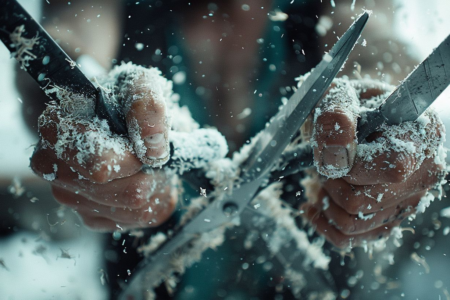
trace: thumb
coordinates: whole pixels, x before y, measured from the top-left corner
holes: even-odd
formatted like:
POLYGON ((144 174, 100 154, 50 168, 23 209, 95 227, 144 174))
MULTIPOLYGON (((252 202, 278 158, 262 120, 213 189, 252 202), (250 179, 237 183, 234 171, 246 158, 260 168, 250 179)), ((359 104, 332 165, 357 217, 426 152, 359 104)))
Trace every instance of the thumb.
POLYGON ((125 89, 122 88, 124 99, 124 112, 127 125, 129 138, 133 144, 137 157, 145 164, 155 167, 165 164, 169 158, 169 143, 168 134, 170 126, 166 113, 166 106, 163 89, 165 81, 161 86, 159 81, 166 80, 158 74, 153 74, 155 70, 139 68, 137 73, 129 74, 124 81, 125 85, 125 89))
POLYGON ((356 137, 357 117, 357 112, 360 104, 354 89, 349 84, 342 80, 335 80, 336 85, 332 88, 322 101, 321 107, 316 109, 313 136, 314 162, 320 174, 324 175, 330 178, 338 178, 346 175, 351 169, 355 158, 357 141, 356 137))

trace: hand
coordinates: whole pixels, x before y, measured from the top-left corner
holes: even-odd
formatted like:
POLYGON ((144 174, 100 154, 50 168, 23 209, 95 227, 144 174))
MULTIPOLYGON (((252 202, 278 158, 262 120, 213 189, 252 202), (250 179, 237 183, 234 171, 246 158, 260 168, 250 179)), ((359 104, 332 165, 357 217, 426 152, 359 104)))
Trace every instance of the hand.
POLYGON ((50 182, 55 200, 71 208, 80 215, 85 225, 93 230, 104 231, 158 226, 170 217, 176 206, 177 196, 165 171, 154 169, 148 174, 141 171, 142 162, 155 166, 162 165, 168 158, 168 137, 169 123, 166 115, 165 96, 160 87, 168 82, 153 70, 138 67, 130 69, 130 65, 122 65, 111 72, 108 79, 115 85, 115 93, 123 105, 130 138, 122 137, 110 132, 105 120, 98 119, 93 112, 93 101, 59 90, 60 105, 50 104, 39 119, 40 140, 31 159, 31 168, 37 174, 50 182))
POLYGON ((316 230, 338 248, 349 248, 389 236, 391 229, 401 223, 405 218, 422 210, 429 204, 424 197, 430 189, 439 184, 444 175, 445 158, 438 153, 442 146, 445 134, 442 123, 433 112, 427 112, 415 122, 405 122, 398 126, 383 125, 380 130, 369 136, 366 144, 357 145, 356 130, 358 113, 363 109, 378 106, 389 94, 392 87, 375 81, 346 81, 339 78, 333 85, 314 115, 314 124, 303 127, 312 137, 311 141, 314 151, 315 165, 322 176, 314 190, 307 186, 307 192, 310 196, 310 201, 302 206, 307 220, 312 223, 316 230))

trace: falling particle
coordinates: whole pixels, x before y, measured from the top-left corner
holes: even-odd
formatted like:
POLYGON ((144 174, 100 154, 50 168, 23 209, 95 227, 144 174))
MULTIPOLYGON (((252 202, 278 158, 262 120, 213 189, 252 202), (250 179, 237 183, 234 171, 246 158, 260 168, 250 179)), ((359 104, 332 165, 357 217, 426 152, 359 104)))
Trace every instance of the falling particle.
POLYGON ((206 189, 200 187, 200 195, 206 197, 207 197, 206 193, 206 189))
POLYGON ((251 108, 245 108, 242 112, 237 115, 238 120, 239 119, 243 119, 249 116, 250 116, 251 112, 252 112, 251 108))
POLYGON ((100 280, 102 285, 105 285, 106 282, 108 282, 108 278, 106 272, 102 269, 100 269, 99 272, 101 274, 100 276, 100 280))
POLYGON ((0 259, 0 266, 4 269, 8 271, 9 271, 9 270, 6 265, 3 259, 0 259))
POLYGON ((366 221, 372 219, 375 215, 375 213, 364 215, 361 211, 359 212, 358 213, 358 217, 363 220, 366 221))
POLYGON ((49 4, 50 4, 50 1, 48 0, 45 1, 49 4))
POLYGON ((73 257, 69 252, 69 249, 64 249, 60 248, 61 254, 59 257, 61 258, 68 259, 74 259, 74 255, 73 257))
POLYGON ((355 8, 355 4, 356 0, 353 0, 351 6, 351 11, 354 11, 355 8))
POLYGON ((292 4, 294 3, 294 0, 293 0, 289 3, 292 4))
POLYGON ((142 43, 136 43, 135 46, 135 48, 139 51, 143 50, 144 48, 144 44, 142 43))
POLYGON ((277 9, 269 13, 269 18, 271 21, 280 22, 286 21, 288 18, 288 14, 285 13, 277 9))
POLYGON ((64 59, 68 62, 72 70, 73 69, 76 67, 76 63, 72 60, 68 58, 64 59))
POLYGON ((154 211, 152 209, 149 205, 148 209, 148 213, 149 211, 150 213, 154 211))
POLYGON ((228 188, 229 187, 225 187, 224 190, 227 190, 228 188))
POLYGON ((254 208, 257 209, 261 206, 260 203, 258 203, 254 205, 254 208))
POLYGON ((56 174, 52 173, 50 174, 43 174, 43 179, 47 180, 48 181, 54 181, 56 178, 56 174))
POLYGON ((13 195, 14 195, 15 198, 17 198, 24 194, 25 190, 25 189, 22 185, 20 180, 18 177, 14 177, 12 182, 10 186, 8 188, 9 193, 13 195))
POLYGON ((204 221, 209 223, 210 222, 212 221, 209 219, 204 219, 204 221))
POLYGON ((127 272, 128 276, 131 276, 131 272, 128 268, 127 272))
POLYGON ((302 54, 305 55, 304 49, 302 49, 302 54))
POLYGON ((336 122, 335 126, 334 127, 337 132, 340 128, 340 125, 336 122))
POLYGON ((301 192, 299 191, 296 192, 296 197, 299 197, 301 194, 301 192))
POLYGON ((443 229, 443 233, 445 236, 449 234, 450 230, 450 227, 448 226, 443 229))
POLYGON ((250 6, 247 4, 243 4, 241 8, 243 9, 241 10, 248 11, 250 10, 250 6))
POLYGON ((183 71, 179 71, 173 75, 172 79, 175 84, 180 85, 184 83, 186 79, 186 73, 183 71))
POLYGON ((334 0, 330 0, 331 5, 334 9, 335 5, 335 1, 334 0))
POLYGON ((326 53, 325 54, 323 57, 323 60, 326 62, 331 62, 332 60, 332 56, 330 54, 326 53))
POLYGON ((367 43, 366 39, 363 39, 363 41, 361 45, 364 47, 368 46, 367 45, 367 43))
POLYGON ((22 104, 23 103, 22 99, 18 98, 16 99, 22 104))
POLYGON ((425 270, 425 272, 427 275, 430 271, 430 268, 428 264, 425 259, 426 258, 421 257, 415 252, 411 254, 411 259, 415 261, 423 266, 425 270))
POLYGON ((377 202, 381 202, 381 201, 383 197, 384 193, 379 193, 376 200, 377 202))
POLYGON ((323 207, 323 211, 327 210, 329 207, 329 199, 328 197, 324 197, 322 200, 323 205, 322 209, 323 207))
POLYGON ((123 230, 123 229, 119 224, 115 224, 117 225, 115 226, 121 230, 123 230))
POLYGON ((440 216, 443 217, 450 218, 450 207, 449 207, 442 209, 440 212, 440 216))

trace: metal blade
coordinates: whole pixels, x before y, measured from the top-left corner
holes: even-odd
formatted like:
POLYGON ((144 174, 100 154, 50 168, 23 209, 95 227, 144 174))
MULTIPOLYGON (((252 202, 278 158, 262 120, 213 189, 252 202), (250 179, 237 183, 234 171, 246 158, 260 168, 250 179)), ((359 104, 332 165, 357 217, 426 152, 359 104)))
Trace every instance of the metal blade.
POLYGON ((97 90, 72 60, 49 35, 28 13, 16 0, 2 0, 0 3, 0 39, 12 54, 40 86, 44 88, 51 84, 66 88, 77 93, 82 93, 88 97, 96 98, 97 90), (29 43, 32 38, 36 38, 34 43, 29 43), (26 65, 22 63, 28 57, 26 65))
POLYGON ((385 122, 389 125, 396 125, 406 121, 415 121, 437 98, 450 84, 450 34, 396 89, 377 110, 368 113, 366 122, 362 123, 358 126, 358 138, 361 143, 370 133, 375 131, 379 126, 385 122))
POLYGON ((212 202, 189 222, 177 231, 150 256, 145 259, 138 267, 129 285, 119 299, 143 299, 147 290, 152 288, 153 284, 161 278, 160 274, 164 271, 164 267, 170 263, 170 259, 200 233, 206 232, 228 223, 243 212, 245 208, 265 180, 265 176, 287 145, 292 137, 299 129, 316 104, 321 98, 344 63, 360 35, 370 15, 364 13, 341 38, 310 75, 299 90, 293 95, 285 106, 276 114, 275 118, 259 137, 252 152, 246 162, 244 169, 244 181, 241 185, 234 188, 232 193, 223 198, 212 202), (269 143, 275 140, 275 144, 269 143))
POLYGON ((261 133, 248 158, 242 167, 245 181, 251 181, 266 174, 277 160, 292 138, 297 133, 299 129, 318 102, 322 98, 332 81, 343 65, 359 37, 370 15, 365 11, 352 25, 331 50, 329 54, 325 56, 297 91, 292 96, 287 103, 275 116, 267 128, 261 133))
POLYGON ((243 210, 250 201, 267 176, 266 176, 283 151, 326 91, 346 60, 360 35, 369 17, 369 13, 364 13, 352 25, 326 56, 322 60, 298 90, 291 97, 286 105, 275 115, 273 120, 268 127, 261 132, 248 158, 242 167, 242 182, 239 187, 235 187, 232 192, 220 201, 216 201, 206 208, 193 220, 185 228, 186 232, 194 233, 205 232, 229 222, 232 217, 240 215, 243 210), (211 221, 205 223, 205 219, 211 221))

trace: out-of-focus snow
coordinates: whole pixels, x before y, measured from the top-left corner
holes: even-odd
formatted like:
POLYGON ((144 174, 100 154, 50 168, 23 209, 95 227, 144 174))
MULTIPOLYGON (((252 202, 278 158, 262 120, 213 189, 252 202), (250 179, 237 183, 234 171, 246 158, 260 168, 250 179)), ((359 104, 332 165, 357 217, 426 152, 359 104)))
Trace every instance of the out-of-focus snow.
POLYGON ((93 238, 93 233, 80 229, 81 237, 62 242, 46 242, 42 240, 38 241, 39 235, 25 232, 15 234, 5 239, 0 239, 0 260, 4 262, 4 267, 0 266, 0 283, 1 299, 60 299, 64 300, 87 299, 95 299, 99 300, 106 299, 106 292, 101 283, 103 250, 100 241, 93 238))

